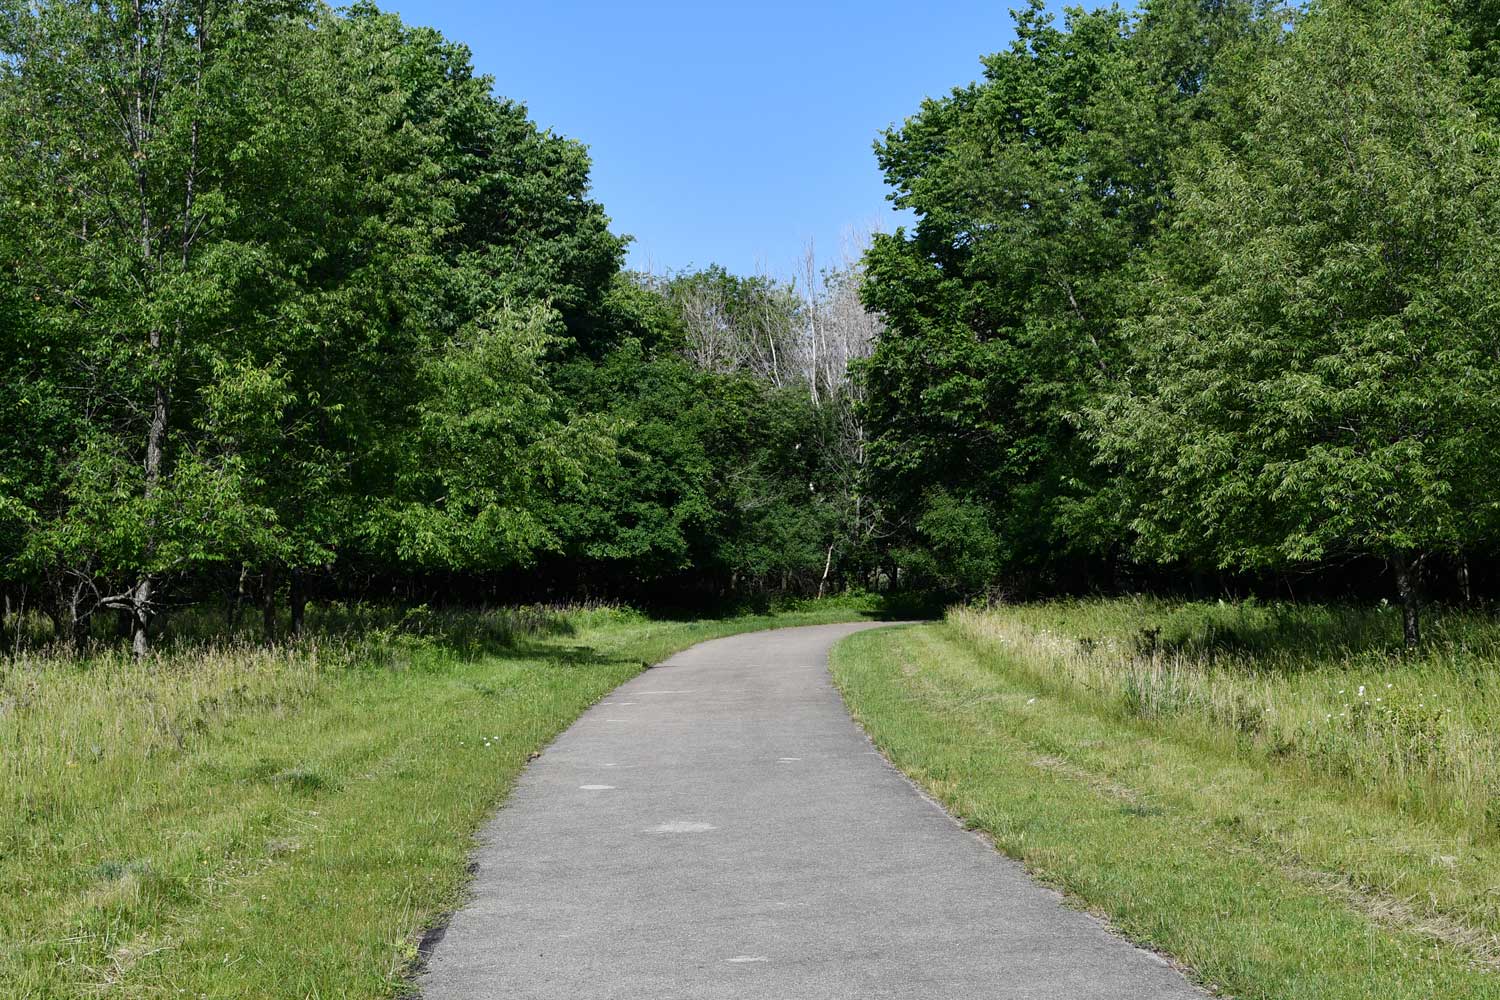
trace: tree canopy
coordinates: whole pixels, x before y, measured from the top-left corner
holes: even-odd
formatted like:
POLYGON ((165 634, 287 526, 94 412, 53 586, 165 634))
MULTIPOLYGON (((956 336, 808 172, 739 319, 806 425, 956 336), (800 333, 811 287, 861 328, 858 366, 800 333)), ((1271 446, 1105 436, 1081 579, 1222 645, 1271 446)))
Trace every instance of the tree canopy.
POLYGON ((810 251, 788 275, 737 275, 721 267, 647 276, 622 270, 627 244, 591 194, 586 147, 539 128, 456 43, 363 2, 339 11, 299 0, 0 1, 0 419, 0 587, 8 603, 41 607, 75 643, 105 639, 111 619, 143 654, 170 608, 202 600, 225 604, 232 622, 255 599, 268 626, 298 628, 308 599, 373 594, 546 597, 615 596, 681 603, 862 587, 930 589, 945 596, 1127 588, 1226 573, 1248 584, 1291 572, 1347 583, 1350 564, 1393 578, 1415 643, 1419 590, 1495 551, 1497 508, 1497 44, 1493 2, 1322 0, 1290 11, 1254 0, 1150 0, 1138 9, 1018 10, 1014 43, 982 60, 983 79, 922 103, 874 146, 894 199, 915 221, 830 267, 810 251))

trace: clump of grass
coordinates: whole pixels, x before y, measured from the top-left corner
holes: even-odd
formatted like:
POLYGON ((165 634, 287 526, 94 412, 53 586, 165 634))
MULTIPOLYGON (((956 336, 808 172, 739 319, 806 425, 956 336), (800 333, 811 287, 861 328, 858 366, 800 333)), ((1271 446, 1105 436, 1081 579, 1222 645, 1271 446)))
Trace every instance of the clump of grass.
POLYGON ((1132 599, 1055 602, 1036 605, 954 609, 949 620, 958 633, 981 650, 1005 654, 1012 669, 1022 670, 1048 688, 1201 739, 1235 742, 1342 781, 1411 811, 1434 816, 1484 837, 1500 832, 1500 638, 1500 622, 1483 614, 1451 611, 1434 615, 1429 643, 1415 655, 1402 648, 1399 615, 1393 608, 1259 603, 1177 603, 1132 599))

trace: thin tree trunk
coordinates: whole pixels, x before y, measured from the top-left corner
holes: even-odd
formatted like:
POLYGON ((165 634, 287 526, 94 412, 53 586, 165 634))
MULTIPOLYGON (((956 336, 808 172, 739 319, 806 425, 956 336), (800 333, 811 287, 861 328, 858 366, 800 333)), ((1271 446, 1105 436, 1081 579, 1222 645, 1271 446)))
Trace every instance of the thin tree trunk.
POLYGON ((26 587, 22 585, 13 605, 9 592, 6 598, 6 626, 12 629, 9 639, 9 644, 13 655, 18 655, 20 650, 25 615, 26 587))
POLYGON ((84 610, 84 583, 75 583, 69 596, 68 614, 71 645, 76 653, 84 652, 88 643, 89 624, 91 615, 84 610))
POLYGON ((1465 603, 1472 603, 1472 590, 1469 564, 1466 556, 1460 554, 1458 570, 1458 580, 1460 592, 1465 603))
POLYGON ((236 590, 230 600, 227 615, 227 622, 228 630, 231 635, 237 631, 240 621, 246 596, 246 586, 249 569, 248 565, 242 561, 240 568, 236 590))
POLYGON ((1420 643, 1420 599, 1418 591, 1417 569, 1420 559, 1412 557, 1410 553, 1400 552, 1393 559, 1397 587, 1402 613, 1404 643, 1408 649, 1415 649, 1420 643))
MULTIPOLYGON (((159 487, 168 416, 169 398, 161 373, 161 333, 159 329, 150 332, 151 365, 156 382, 151 420, 148 432, 145 462, 144 497, 148 504, 154 499, 159 487)), ((151 605, 155 587, 155 574, 146 572, 133 590, 131 599, 134 622, 132 649, 137 658, 144 658, 149 651, 149 626, 152 615, 151 605)), ((155 547, 155 537, 147 537, 147 557, 150 558, 155 547)), ((154 515, 148 525, 148 531, 155 535, 154 515)))
POLYGON ((828 547, 825 562, 825 566, 818 586, 817 597, 820 599, 824 597, 831 566, 834 543, 830 543, 828 547))
MULTIPOLYGON (((139 205, 139 223, 143 270, 149 275, 156 263, 152 237, 153 229, 149 203, 148 158, 145 154, 147 128, 145 43, 146 35, 142 2, 137 0, 133 5, 136 33, 136 80, 134 129, 131 141, 139 205)), ((144 497, 148 506, 156 493, 160 478, 170 402, 163 372, 163 336, 160 324, 153 324, 147 335, 148 367, 153 385, 153 396, 144 463, 144 497)), ((132 649, 137 658, 143 658, 149 651, 148 625, 155 578, 148 570, 131 590, 129 596, 132 619, 132 649)), ((148 564, 155 546, 154 518, 147 523, 146 556, 148 564)))

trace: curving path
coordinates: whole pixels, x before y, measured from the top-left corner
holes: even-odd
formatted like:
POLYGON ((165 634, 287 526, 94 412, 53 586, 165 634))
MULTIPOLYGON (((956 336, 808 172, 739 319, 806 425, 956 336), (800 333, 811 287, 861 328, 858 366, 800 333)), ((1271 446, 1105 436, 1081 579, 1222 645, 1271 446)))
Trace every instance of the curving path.
POLYGON ((949 998, 1125 1000, 1203 997, 1162 960, 1111 935, 959 826, 888 765, 849 718, 826 672, 827 651, 838 639, 870 624, 777 629, 703 643, 640 675, 589 711, 530 767, 483 835, 471 903, 456 914, 433 952, 421 984, 426 1000, 718 1000, 843 1000, 949 998))

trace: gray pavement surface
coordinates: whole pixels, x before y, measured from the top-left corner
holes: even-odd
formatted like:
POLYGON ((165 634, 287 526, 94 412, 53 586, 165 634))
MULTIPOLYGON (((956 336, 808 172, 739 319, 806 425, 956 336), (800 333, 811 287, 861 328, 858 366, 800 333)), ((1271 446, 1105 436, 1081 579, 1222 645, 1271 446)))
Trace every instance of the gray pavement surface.
POLYGON ((645 672, 590 710, 524 772, 516 791, 483 832, 472 896, 435 945, 420 984, 427 1000, 634 1000, 830 1000, 882 998, 1004 998, 1008 1000, 1124 1000, 1203 997, 1159 957, 1124 942, 1029 879, 1021 868, 960 827, 883 760, 849 717, 826 671, 827 650, 839 639, 870 624, 788 628, 705 642, 645 672))

